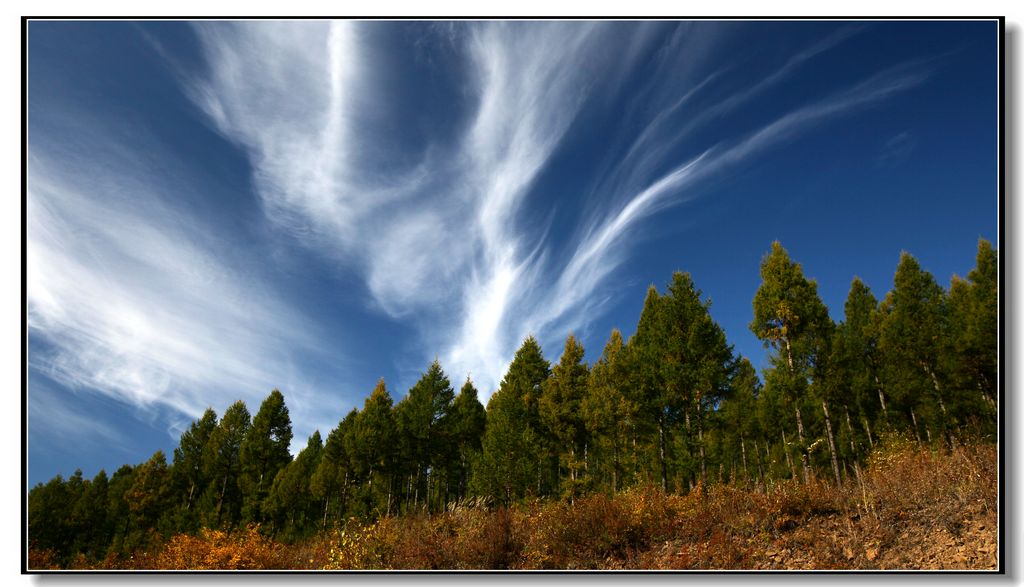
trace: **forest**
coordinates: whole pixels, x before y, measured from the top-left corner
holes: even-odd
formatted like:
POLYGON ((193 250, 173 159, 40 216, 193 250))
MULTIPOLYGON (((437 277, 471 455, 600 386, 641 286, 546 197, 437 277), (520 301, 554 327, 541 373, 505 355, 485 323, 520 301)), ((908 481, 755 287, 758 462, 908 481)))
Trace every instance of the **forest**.
MULTIPOLYGON (((879 298, 857 277, 851 282, 841 321, 835 321, 818 295, 817 284, 777 241, 763 257, 749 328, 768 348, 768 366, 760 372, 734 349, 710 314, 710 301, 687 273, 676 272, 663 290, 650 286, 632 337, 613 329, 597 362, 587 365, 582 344, 570 333, 556 363, 549 362, 535 337, 524 340, 485 408, 469 378, 457 390, 436 359, 398 402, 383 380, 325 436, 316 431, 293 458, 293 432, 284 394, 273 389, 254 414, 239 400, 219 415, 211 408, 191 424, 170 456, 159 450, 147 461, 84 479, 81 471, 31 487, 27 497, 29 569, 178 568, 599 568, 660 566, 649 553, 671 539, 731 553, 699 558, 689 546, 672 549, 672 567, 748 568, 753 541, 789 530, 799 515, 842 515, 881 526, 926 517, 955 535, 964 531, 962 522, 937 520, 938 510, 891 504, 924 491, 950 486, 962 505, 980 500, 994 507, 999 398, 998 254, 987 240, 979 239, 975 268, 944 287, 908 253, 901 253, 891 290, 879 298), (420 541, 462 559, 394 558, 398 542, 425 532, 443 542, 420 541), (742 535, 748 550, 733 546, 742 535)), ((854 566, 878 563, 869 546, 854 553, 836 545, 836 561, 854 566)), ((782 568, 800 566, 787 558, 782 568)))

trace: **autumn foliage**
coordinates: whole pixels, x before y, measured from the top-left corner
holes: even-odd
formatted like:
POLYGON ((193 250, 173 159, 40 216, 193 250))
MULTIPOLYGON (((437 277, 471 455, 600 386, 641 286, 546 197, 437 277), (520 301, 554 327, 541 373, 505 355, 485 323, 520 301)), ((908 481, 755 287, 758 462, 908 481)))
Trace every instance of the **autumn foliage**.
MULTIPOLYGON (((997 509, 996 457, 993 445, 969 445, 942 452, 919 450, 913 442, 895 436, 872 454, 869 466, 860 477, 837 487, 822 478, 803 484, 794 480, 745 488, 732 485, 700 486, 686 495, 665 494, 656 486, 635 487, 612 496, 598 493, 570 501, 525 503, 508 508, 472 501, 452 503, 444 513, 385 517, 372 523, 352 518, 343 526, 290 545, 275 541, 254 525, 232 532, 204 529, 194 535, 177 534, 154 552, 138 552, 129 559, 111 559, 85 568, 138 568, 184 570, 314 569, 319 570, 452 569, 623 569, 920 568, 927 560, 935 568, 994 568, 997 509)), ((29 550, 32 563, 42 569, 57 567, 52 552, 29 550)))

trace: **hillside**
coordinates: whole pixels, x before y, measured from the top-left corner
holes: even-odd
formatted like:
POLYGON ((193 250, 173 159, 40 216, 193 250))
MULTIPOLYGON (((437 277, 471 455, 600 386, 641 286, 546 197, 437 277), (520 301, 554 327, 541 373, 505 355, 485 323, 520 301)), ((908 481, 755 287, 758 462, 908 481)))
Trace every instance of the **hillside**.
MULTIPOLYGON (((352 518, 344 527, 287 545, 263 536, 257 527, 231 532, 202 530, 198 536, 181 534, 153 549, 89 564, 82 556, 71 568, 112 569, 824 569, 997 569, 997 475, 995 446, 975 443, 939 453, 921 449, 910 441, 894 439, 871 455, 859 481, 853 478, 837 488, 818 478, 806 485, 792 481, 744 488, 742 482, 701 487, 685 495, 667 495, 652 487, 633 488, 610 497, 601 494, 555 503, 526 502, 507 509, 483 504, 454 504, 441 514, 386 517, 370 524, 352 518)), ((55 568, 52 552, 32 551, 30 567, 55 568)))

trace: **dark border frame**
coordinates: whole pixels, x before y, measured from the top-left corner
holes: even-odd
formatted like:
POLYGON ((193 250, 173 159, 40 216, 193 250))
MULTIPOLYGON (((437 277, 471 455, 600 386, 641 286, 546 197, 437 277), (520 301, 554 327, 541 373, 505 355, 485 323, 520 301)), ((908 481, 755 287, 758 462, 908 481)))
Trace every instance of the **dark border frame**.
POLYGON ((754 17, 732 16, 627 16, 595 17, 569 16, 488 16, 484 17, 464 16, 377 17, 283 16, 246 17, 242 16, 165 17, 97 16, 21 16, 21 236, 21 492, 21 575, 186 575, 190 574, 209 575, 296 575, 366 574, 373 575, 496 574, 500 575, 551 574, 663 575, 706 574, 762 575, 797 574, 859 575, 864 574, 902 575, 940 574, 947 575, 1006 575, 1006 527, 1005 512, 1006 482, 1005 403, 1006 365, 1006 264, 1004 250, 1006 235, 1006 41, 1005 16, 946 16, 936 17, 914 16, 760 16, 754 17), (999 341, 998 361, 999 367, 998 423, 999 437, 997 441, 999 498, 998 558, 996 570, 942 570, 932 569, 910 570, 733 570, 729 569, 611 570, 372 570, 368 571, 348 570, 337 571, 317 570, 194 570, 186 571, 164 570, 29 570, 28 565, 28 422, 27 368, 28 340, 27 305, 27 99, 28 95, 27 76, 28 25, 30 21, 62 20, 109 21, 169 20, 176 21, 203 20, 321 20, 334 18, 348 20, 415 21, 426 20, 556 20, 579 21, 588 20, 797 21, 998 21, 998 27, 998 191, 997 241, 999 276, 999 341))

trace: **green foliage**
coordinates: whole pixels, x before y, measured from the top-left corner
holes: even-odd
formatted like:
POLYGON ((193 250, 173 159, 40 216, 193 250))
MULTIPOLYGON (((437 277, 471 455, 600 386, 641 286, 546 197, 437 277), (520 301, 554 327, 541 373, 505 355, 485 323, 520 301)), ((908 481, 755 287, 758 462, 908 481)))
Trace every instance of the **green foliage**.
POLYGON ((486 426, 482 442, 482 452, 474 470, 472 488, 476 493, 500 500, 506 504, 530 494, 538 495, 546 489, 543 476, 548 454, 542 434, 539 415, 539 399, 542 387, 550 372, 548 363, 543 357, 540 346, 532 336, 526 339, 517 352, 497 392, 492 395, 487 405, 486 426))
POLYGON ((580 410, 589 438, 590 453, 588 467, 590 477, 595 487, 614 492, 629 484, 636 466, 636 457, 629 442, 637 436, 637 405, 633 398, 628 384, 627 359, 621 333, 616 328, 611 334, 601 357, 591 369, 586 394, 581 403, 580 410))
POLYGON ((454 473, 453 469, 457 454, 457 445, 453 434, 450 416, 454 399, 454 391, 439 362, 435 360, 421 378, 410 390, 408 394, 395 408, 395 416, 399 446, 399 471, 404 481, 405 502, 415 508, 422 502, 429 508, 441 508, 447 500, 446 489, 454 473))
POLYGON ((203 466, 203 455, 210 438, 217 425, 217 416, 212 408, 208 408, 200 419, 193 422, 181 436, 178 447, 174 449, 171 473, 174 491, 176 495, 178 520, 177 527, 196 531, 201 524, 195 505, 209 484, 209 479, 205 474, 203 466))
POLYGON ((311 474, 310 489, 312 496, 320 501, 322 512, 319 522, 321 528, 326 530, 329 520, 342 518, 349 491, 354 479, 352 454, 348 447, 352 442, 349 438, 353 431, 358 414, 357 410, 353 409, 328 436, 315 468, 311 474), (336 514, 331 516, 332 510, 336 514))
POLYGON ((568 497, 578 493, 582 486, 588 440, 580 409, 582 401, 586 393, 589 370, 583 362, 584 347, 570 334, 565 343, 563 354, 559 362, 552 370, 552 374, 543 384, 543 391, 539 403, 539 410, 542 421, 558 447, 558 485, 564 485, 562 493, 568 497), (563 470, 569 478, 563 481, 563 470))
POLYGON ((452 476, 456 500, 461 499, 467 495, 469 482, 473 475, 472 463, 478 460, 482 447, 482 439, 486 425, 486 412, 478 397, 478 392, 468 378, 453 402, 450 414, 450 430, 455 445, 456 455, 452 463, 452 476))
POLYGON ((262 404, 239 449, 239 487, 242 493, 242 521, 248 523, 261 523, 264 518, 262 513, 263 503, 278 472, 292 460, 289 449, 292 437, 290 417, 282 394, 275 388, 262 404))
POLYGON ((397 454, 396 447, 397 430, 393 410, 393 400, 386 388, 384 380, 380 379, 370 396, 365 400, 363 408, 355 419, 348 449, 352 456, 353 470, 357 482, 356 495, 353 505, 353 513, 364 516, 375 517, 389 513, 392 505, 391 487, 397 454))
POLYGON ((203 453, 202 472, 209 482, 202 499, 202 520, 205 527, 216 528, 222 524, 233 525, 240 519, 242 499, 238 484, 241 467, 240 458, 241 446, 251 426, 249 411, 243 401, 237 401, 226 410, 217 426, 211 433, 203 453))
MULTIPOLYGON (((342 568, 382 565, 446 568, 452 565, 548 568, 621 557, 671 535, 711 546, 717 539, 708 520, 727 519, 734 527, 773 532, 794 521, 790 512, 824 504, 821 478, 855 491, 868 513, 871 472, 890 453, 904 455, 929 441, 932 454, 957 451, 969 439, 994 439, 998 399, 998 258, 990 243, 980 240, 975 266, 964 279, 954 276, 947 292, 910 254, 902 254, 892 289, 880 303, 860 279, 852 280, 842 323, 834 326, 813 282, 777 241, 763 260, 750 328, 771 351, 761 377, 749 359, 737 358, 689 274, 676 271, 663 294, 650 286, 633 336, 627 341, 614 329, 599 359, 588 369, 580 341, 568 335, 560 361, 552 368, 532 335, 522 343, 485 410, 468 378, 457 395, 436 359, 396 406, 382 378, 359 410, 353 408, 323 440, 317 431, 293 460, 288 450, 293 432, 283 393, 273 390, 252 419, 244 402, 233 403, 220 418, 209 408, 182 433, 170 467, 160 450, 144 463, 84 480, 81 471, 33 487, 27 496, 30 561, 39 568, 132 568, 158 561, 173 568, 248 568, 284 564, 282 544, 315 540, 317 555, 299 557, 302 566, 321 561, 342 568), (724 514, 715 503, 737 495, 729 484, 743 484, 751 496, 790 495, 792 504, 769 500, 748 511, 766 515, 764 522, 724 514), (569 499, 550 505, 540 501, 554 496, 569 499)), ((884 489, 888 503, 910 503, 929 491, 894 477, 884 489)), ((978 494, 970 463, 961 459, 945 481, 965 496, 978 494)), ((901 466, 923 480, 914 460, 901 457, 901 466)), ((725 562, 746 555, 722 551, 725 562)))
POLYGON ((319 431, 315 431, 308 440, 307 445, 295 458, 277 473, 265 502, 263 510, 275 533, 288 541, 293 541, 307 534, 308 530, 316 527, 320 511, 319 504, 310 488, 311 478, 318 468, 323 450, 323 445, 319 431))

